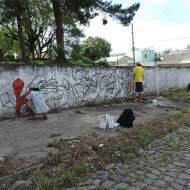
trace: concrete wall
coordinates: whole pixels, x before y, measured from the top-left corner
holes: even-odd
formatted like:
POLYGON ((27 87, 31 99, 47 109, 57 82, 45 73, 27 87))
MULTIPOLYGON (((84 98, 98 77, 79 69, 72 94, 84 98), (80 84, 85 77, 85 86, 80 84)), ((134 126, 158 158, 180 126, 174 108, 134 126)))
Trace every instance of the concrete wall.
MULTIPOLYGON (((25 88, 22 93, 26 92, 27 87, 31 84, 37 84, 41 87, 41 91, 46 97, 48 106, 52 109, 63 109, 69 107, 74 107, 82 105, 95 103, 108 101, 108 100, 124 98, 129 96, 131 88, 128 88, 128 85, 133 78, 133 74, 130 68, 123 69, 114 67, 102 68, 99 67, 95 68, 67 67, 55 66, 25 66, 3 67, 0 68, 0 91, 1 89, 0 98, 0 116, 5 116, 9 113, 13 113, 15 109, 15 104, 16 102, 12 87, 12 83, 19 77, 21 79, 25 82, 25 88)), ((23 105, 23 109, 25 108, 23 105)))
POLYGON ((190 68, 163 67, 151 67, 149 68, 145 67, 145 75, 147 83, 146 85, 147 91, 149 91, 151 93, 160 92, 165 90, 181 88, 186 88, 187 86, 190 82, 190 68))
MULTIPOLYGON (((51 66, 14 65, 12 66, 0 66, 0 116, 5 117, 15 112, 16 99, 12 88, 12 84, 16 78, 20 78, 25 82, 25 86, 23 90, 24 94, 30 84, 39 84, 41 87, 41 91, 46 97, 48 106, 52 109, 61 109, 96 103, 108 101, 108 100, 125 98, 131 95, 132 89, 132 82, 133 74, 131 68, 123 67, 118 68, 114 67, 102 68, 98 67, 90 68, 75 67, 51 66)), ((190 80, 190 68, 160 68, 151 67, 149 68, 145 68, 145 79, 144 83, 146 91, 151 93, 158 92, 172 88, 177 88, 186 87, 190 80)), ((23 106, 22 111, 26 108, 23 106)))

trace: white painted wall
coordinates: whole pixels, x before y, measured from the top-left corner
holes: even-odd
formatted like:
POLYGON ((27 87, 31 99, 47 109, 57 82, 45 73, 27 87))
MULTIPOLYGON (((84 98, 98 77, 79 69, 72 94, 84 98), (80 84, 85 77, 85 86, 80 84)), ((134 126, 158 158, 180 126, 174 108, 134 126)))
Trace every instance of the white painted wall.
MULTIPOLYGON (((11 66, 0 66, 0 117, 5 117, 10 114, 14 113, 16 101, 12 87, 12 83, 18 78, 22 79, 25 83, 25 88, 32 83, 33 84, 39 84, 41 87, 41 91, 47 99, 47 103, 50 109, 62 109, 70 107, 74 107, 82 105, 103 102, 113 99, 119 99, 127 97, 131 95, 133 74, 131 68, 122 67, 118 68, 114 67, 103 68, 99 67, 89 68, 75 67, 51 66, 47 66, 17 65, 11 66)), ((159 68, 151 67, 149 68, 145 68, 145 88, 148 92, 153 93, 158 92, 172 88, 177 88, 186 87, 190 80, 190 68, 159 68)))
POLYGON ((148 92, 152 93, 159 92, 166 90, 173 89, 182 88, 186 88, 187 86, 190 82, 190 68, 186 68, 168 67, 156 67, 146 68, 145 66, 145 76, 147 81, 146 85, 148 90, 148 92))

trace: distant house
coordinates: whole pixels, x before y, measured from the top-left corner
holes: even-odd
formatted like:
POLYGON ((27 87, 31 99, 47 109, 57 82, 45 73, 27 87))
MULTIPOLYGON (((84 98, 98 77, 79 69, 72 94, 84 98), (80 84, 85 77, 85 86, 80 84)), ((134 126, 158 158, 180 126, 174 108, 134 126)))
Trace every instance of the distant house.
MULTIPOLYGON (((137 49, 134 51, 135 55, 135 61, 137 62, 141 62, 145 63, 154 62, 155 60, 155 54, 154 50, 147 48, 148 49, 144 48, 146 49, 137 49)), ((132 57, 133 57, 133 52, 131 52, 133 51, 129 52, 128 51, 127 56, 132 57)))
POLYGON ((190 64, 190 50, 176 50, 172 52, 170 52, 170 53, 166 55, 161 64, 190 64))
POLYGON ((105 59, 98 60, 98 62, 101 61, 105 61, 109 64, 107 65, 114 66, 128 66, 129 61, 130 62, 133 62, 133 59, 132 58, 125 55, 112 55, 112 56, 104 58, 105 59))

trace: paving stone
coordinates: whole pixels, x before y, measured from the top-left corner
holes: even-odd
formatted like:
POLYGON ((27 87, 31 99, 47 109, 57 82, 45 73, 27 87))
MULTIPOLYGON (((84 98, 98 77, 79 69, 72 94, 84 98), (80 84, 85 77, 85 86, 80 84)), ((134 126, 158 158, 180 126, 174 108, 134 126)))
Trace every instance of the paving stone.
POLYGON ((89 179, 81 184, 85 185, 88 185, 92 183, 93 179, 89 179))
POLYGON ((94 185, 90 185, 92 186, 87 186, 87 190, 98 190, 99 188, 94 185))
POLYGON ((135 173, 139 175, 142 175, 146 172, 139 170, 135 171, 135 173))
POLYGON ((92 185, 93 184, 98 187, 99 185, 102 181, 103 180, 97 179, 96 179, 92 181, 92 185))
POLYGON ((150 186, 146 188, 149 190, 159 190, 161 189, 155 186, 150 186))
POLYGON ((154 182, 154 185, 158 187, 166 189, 165 188, 167 187, 167 183, 165 181, 161 180, 158 180, 154 182))
POLYGON ((106 180, 108 181, 103 182, 101 185, 102 187, 110 189, 108 188, 110 188, 115 184, 117 183, 114 181, 106 180))
POLYGON ((168 172, 167 175, 172 177, 176 177, 177 175, 177 173, 175 172, 168 172))
POLYGON ((186 179, 190 180, 190 174, 187 174, 183 173, 179 175, 179 178, 186 179))
POLYGON ((124 176, 120 175, 114 175, 110 178, 113 180, 119 183, 124 182, 126 182, 126 180, 124 176))
POLYGON ((175 189, 179 190, 183 190, 183 186, 176 183, 173 183, 171 186, 175 189))
POLYGON ((87 187, 79 187, 77 188, 75 189, 77 190, 88 190, 87 187))
POLYGON ((175 183, 179 184, 184 186, 184 184, 185 186, 188 182, 189 181, 184 179, 179 178, 175 179, 175 183))
POLYGON ((155 169, 150 172, 155 175, 160 175, 160 171, 159 171, 156 169, 155 169))
POLYGON ((142 190, 140 188, 135 186, 130 186, 132 187, 128 187, 127 190, 142 190))
POLYGON ((153 183, 153 180, 150 178, 146 177, 143 181, 147 184, 149 185, 153 183))
POLYGON ((179 162, 174 162, 173 164, 177 166, 183 167, 187 167, 187 164, 179 162))
POLYGON ((28 182, 26 181, 16 181, 13 185, 11 189, 12 190, 27 190, 29 186, 28 182))
POLYGON ((133 184, 133 185, 142 189, 148 185, 144 182, 140 181, 136 182, 133 184))
POLYGON ((104 180, 108 180, 109 174, 107 171, 103 171, 98 177, 99 179, 104 180))
POLYGON ((150 173, 149 172, 146 176, 152 179, 156 179, 158 177, 155 175, 150 173))
POLYGON ((163 180, 167 182, 171 182, 170 183, 174 181, 174 178, 169 176, 165 176, 163 180))
POLYGON ((123 189, 128 187, 129 185, 125 183, 120 183, 116 185, 113 187, 116 189, 123 189))

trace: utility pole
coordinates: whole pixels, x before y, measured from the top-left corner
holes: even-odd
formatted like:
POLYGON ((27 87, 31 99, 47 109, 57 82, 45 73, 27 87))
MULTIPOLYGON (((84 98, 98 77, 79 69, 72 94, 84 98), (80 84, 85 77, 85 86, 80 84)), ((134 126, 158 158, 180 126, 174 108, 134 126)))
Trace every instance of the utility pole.
POLYGON ((132 28, 132 47, 133 55, 134 65, 135 67, 135 53, 134 40, 134 36, 133 27, 133 23, 131 24, 132 28))

